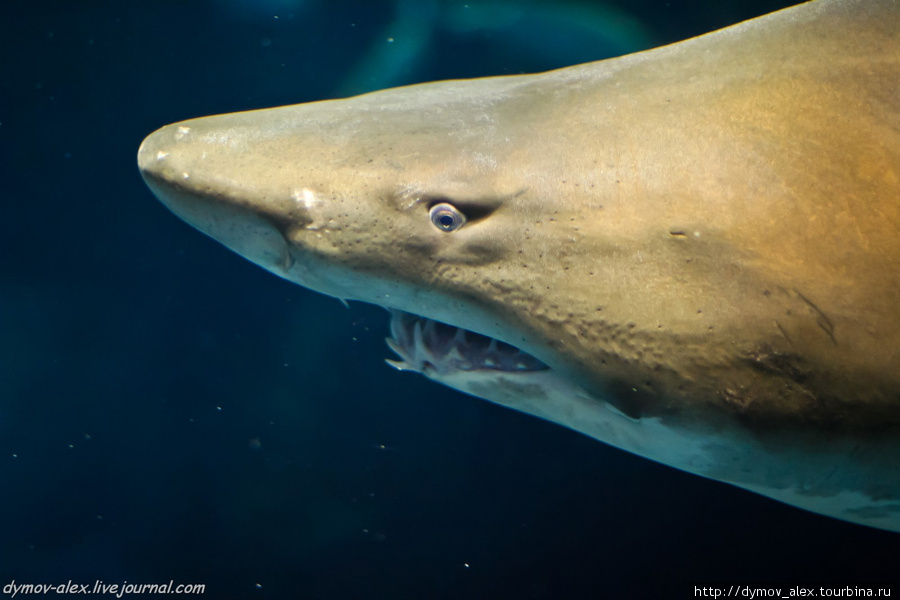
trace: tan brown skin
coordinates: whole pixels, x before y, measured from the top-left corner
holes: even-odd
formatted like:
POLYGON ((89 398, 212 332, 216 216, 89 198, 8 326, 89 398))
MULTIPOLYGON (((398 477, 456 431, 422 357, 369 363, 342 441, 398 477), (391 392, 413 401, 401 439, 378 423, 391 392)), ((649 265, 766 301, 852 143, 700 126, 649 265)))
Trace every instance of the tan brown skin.
MULTIPOLYGON (((673 47, 670 54, 616 73, 615 85, 629 91, 607 110, 628 124, 609 132, 619 145, 643 150, 631 161, 614 151, 598 159, 613 165, 607 172, 621 190, 608 192, 603 212, 611 223, 639 223, 638 229, 620 232, 631 255, 619 258, 623 271, 648 273, 642 277, 616 277, 615 295, 605 294, 605 323, 613 323, 628 341, 608 359, 629 383, 646 377, 645 396, 634 404, 653 413, 663 405, 677 411, 682 402, 702 401, 745 418, 750 424, 811 424, 817 428, 894 428, 900 422, 900 188, 900 8, 895 2, 832 3, 809 8, 809 13, 824 12, 808 25, 789 22, 729 31, 673 47), (653 256, 648 270, 637 255, 641 251, 653 256), (679 303, 672 305, 673 290, 678 290, 679 303), (654 381, 659 368, 666 383, 654 381)), ((595 320, 568 343, 595 345, 604 337, 604 327, 595 320)), ((585 236, 593 237, 598 228, 584 223, 585 236)), ((595 372, 604 368, 595 361, 585 369, 595 372)), ((615 237, 603 223, 603 239, 615 237)), ((573 123, 568 131, 585 130, 573 123)))
MULTIPOLYGON (((242 153, 227 171, 269 173, 267 182, 239 181, 244 193, 266 188, 267 212, 287 236, 305 217, 277 208, 295 183, 321 190, 361 211, 360 194, 381 199, 392 226, 401 231, 410 198, 490 205, 490 231, 478 232, 478 221, 458 233, 366 241, 364 256, 355 253, 332 232, 329 255, 359 271, 401 279, 479 304, 493 317, 526 333, 524 346, 551 348, 544 361, 572 373, 633 416, 703 413, 702 407, 737 415, 750 425, 854 429, 893 428, 900 424, 900 82, 900 8, 894 0, 814 3, 795 10, 790 20, 768 17, 663 49, 536 76, 457 83, 460 92, 440 94, 411 121, 403 89, 371 95, 355 120, 357 106, 297 120, 305 130, 242 153), (271 163, 285 158, 285 182, 272 178, 271 163), (510 239, 521 237, 516 261, 509 261, 510 239), (414 264, 397 263, 398 244, 414 264)), ((345 210, 340 235, 368 237, 372 216, 345 210)), ((294 241, 315 248, 300 232, 294 241)))
MULTIPOLYGON (((676 414, 697 403, 740 416, 747 425, 849 429, 894 429, 900 420, 900 17, 896 2, 824 3, 795 14, 804 24, 770 18, 625 61, 609 80, 593 85, 590 93, 552 88, 555 99, 541 104, 564 135, 550 141, 546 153, 565 157, 524 190, 527 196, 565 193, 567 212, 535 219, 535 227, 569 229, 573 243, 553 259, 560 269, 542 275, 542 283, 563 298, 585 300, 577 305, 529 304, 530 292, 519 283, 484 282, 486 294, 519 299, 538 335, 570 356, 583 357, 583 378, 602 385, 613 382, 622 409, 633 415, 676 414), (582 293, 567 293, 566 286, 579 287, 582 293), (573 155, 566 147, 586 149, 573 155)), ((523 152, 535 152, 524 140, 517 141, 523 152)))
MULTIPOLYGON (((797 495, 831 496, 846 489, 875 501, 900 497, 896 465, 900 419, 900 0, 820 0, 666 48, 539 75, 425 84, 343 100, 191 120, 163 128, 144 141, 138 160, 153 191, 179 216, 267 269, 319 292, 398 308, 501 339, 536 356, 562 377, 633 418, 658 417, 674 430, 713 430, 744 448, 759 443, 770 455, 787 457, 769 481, 768 467, 743 475, 725 450, 721 472, 674 464, 809 508, 797 495), (449 234, 435 229, 427 214, 431 204, 450 201, 470 217, 466 226, 449 234), (813 453, 826 457, 806 474, 791 478, 813 453), (828 479, 831 460, 842 465, 842 477, 828 479)), ((842 508, 810 507, 836 516, 842 508)), ((870 510, 852 499, 850 512, 870 510)))

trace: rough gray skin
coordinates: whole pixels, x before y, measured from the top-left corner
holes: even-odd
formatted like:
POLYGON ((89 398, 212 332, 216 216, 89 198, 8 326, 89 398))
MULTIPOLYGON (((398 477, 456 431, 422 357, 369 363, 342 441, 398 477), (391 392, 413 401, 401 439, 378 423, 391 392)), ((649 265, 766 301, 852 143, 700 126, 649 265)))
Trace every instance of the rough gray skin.
POLYGON ((333 296, 377 303, 482 333, 521 348, 551 367, 543 374, 468 373, 435 380, 552 420, 645 456, 843 519, 900 531, 900 101, 900 2, 896 0, 818 0, 670 47, 538 75, 441 82, 383 91, 354 98, 197 119, 165 127, 145 139, 138 157, 143 176, 156 195, 184 220, 280 276, 333 296), (439 231, 429 217, 429 207, 447 201, 468 217, 464 226, 452 232, 439 231))

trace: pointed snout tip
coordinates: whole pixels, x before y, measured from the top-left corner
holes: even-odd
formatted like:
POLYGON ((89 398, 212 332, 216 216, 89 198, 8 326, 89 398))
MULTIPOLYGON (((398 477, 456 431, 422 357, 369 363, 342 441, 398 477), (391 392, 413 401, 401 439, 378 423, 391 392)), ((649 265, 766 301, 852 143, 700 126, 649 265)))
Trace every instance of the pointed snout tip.
POLYGON ((178 134, 179 124, 165 126, 149 134, 140 144, 137 155, 137 166, 144 182, 159 200, 173 210, 181 197, 176 189, 182 187, 187 183, 188 175, 185 168, 183 153, 178 146, 179 141, 178 134))
POLYGON ((165 138, 171 138, 170 126, 165 126, 155 131, 146 137, 140 144, 137 155, 137 160, 138 168, 143 176, 151 175, 158 170, 162 160, 169 154, 165 147, 165 138))
POLYGON ((171 167, 173 157, 170 158, 170 154, 178 150, 178 154, 183 154, 185 145, 189 146, 192 138, 193 122, 183 121, 163 126, 150 134, 141 143, 138 150, 137 161, 139 169, 146 179, 148 175, 161 176, 167 166, 171 167))

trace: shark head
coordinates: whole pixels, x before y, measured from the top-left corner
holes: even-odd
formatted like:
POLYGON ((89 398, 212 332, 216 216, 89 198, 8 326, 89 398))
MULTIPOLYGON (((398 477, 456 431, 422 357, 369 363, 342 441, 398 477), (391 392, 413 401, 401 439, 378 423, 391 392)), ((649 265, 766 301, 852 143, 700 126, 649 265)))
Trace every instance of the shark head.
POLYGON ((516 89, 530 84, 517 77, 388 90, 351 99, 196 119, 167 126, 149 136, 139 148, 139 166, 146 183, 163 203, 185 221, 260 266, 299 285, 345 300, 357 300, 381 305, 391 312, 391 347, 402 359, 388 362, 401 369, 418 371, 452 387, 509 404, 539 402, 543 397, 573 390, 567 367, 532 321, 538 310, 536 289, 554 290, 554 277, 548 277, 543 265, 571 251, 575 212, 548 200, 538 172, 530 182, 504 167, 523 150, 522 140, 508 134, 502 122, 530 113, 516 89))
POLYGON ((900 189, 896 92, 899 12, 893 0, 819 0, 696 39, 644 53, 535 75, 430 83, 337 100, 189 120, 164 127, 145 139, 137 156, 141 173, 157 197, 179 217, 279 277, 337 298, 375 303, 391 311, 391 346, 401 360, 388 362, 466 392, 553 421, 626 450, 684 470, 731 483, 807 509, 863 524, 900 531, 900 403, 900 279, 900 189))

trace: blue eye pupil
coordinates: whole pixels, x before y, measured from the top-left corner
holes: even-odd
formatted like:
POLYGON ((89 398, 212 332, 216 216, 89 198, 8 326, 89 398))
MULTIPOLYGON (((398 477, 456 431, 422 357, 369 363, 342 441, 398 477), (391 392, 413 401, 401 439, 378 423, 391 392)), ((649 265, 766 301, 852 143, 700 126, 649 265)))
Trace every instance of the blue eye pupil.
POLYGON ((442 215, 439 219, 441 225, 445 227, 449 227, 453 225, 454 221, 453 217, 450 215, 442 215))

